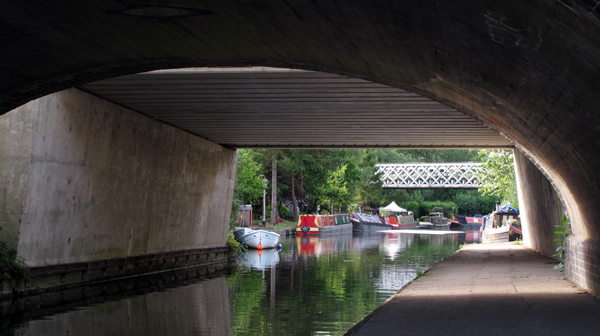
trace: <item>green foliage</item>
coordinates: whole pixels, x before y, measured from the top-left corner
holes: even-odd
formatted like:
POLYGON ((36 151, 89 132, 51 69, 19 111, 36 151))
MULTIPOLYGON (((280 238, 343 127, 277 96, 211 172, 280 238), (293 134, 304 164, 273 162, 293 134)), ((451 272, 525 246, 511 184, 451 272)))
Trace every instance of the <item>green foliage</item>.
POLYGON ((560 277, 564 276, 564 272, 565 252, 566 254, 565 245, 565 239, 569 236, 568 227, 568 222, 566 216, 563 216, 562 220, 564 224, 555 226, 555 227, 560 229, 560 230, 553 232, 561 237, 552 240, 555 242, 560 242, 561 244, 556 250, 557 254, 552 255, 560 258, 560 263, 552 268, 560 270, 560 277))
POLYGON ((381 173, 375 175, 375 164, 378 163, 377 155, 377 151, 360 150, 357 154, 361 173, 357 185, 355 200, 359 205, 370 205, 374 206, 379 203, 382 193, 383 195, 382 187, 382 183, 380 180, 381 173))
POLYGON ((280 217, 286 217, 291 215, 290 210, 283 204, 282 203, 279 207, 279 213, 280 217))
POLYGON ((242 205, 242 203, 240 199, 236 197, 235 193, 232 201, 232 205, 230 217, 229 228, 230 231, 234 230, 237 226, 238 225, 237 216, 239 213, 240 205, 242 205))
POLYGON ((398 155, 403 158, 397 161, 384 161, 387 162, 393 163, 406 162, 429 162, 427 163, 436 162, 467 162, 480 161, 477 150, 397 150, 398 155))
POLYGON ((420 216, 420 203, 418 202, 411 201, 407 202, 402 202, 398 205, 405 209, 409 211, 412 211, 415 218, 421 217, 420 216))
POLYGON ((25 263, 25 259, 17 257, 17 253, 16 249, 7 246, 5 242, 0 242, 0 281, 13 279, 19 281, 17 280, 29 281, 31 278, 31 273, 29 267, 25 263))
POLYGON ((247 204, 258 198, 262 197, 265 186, 265 178, 263 174, 261 174, 262 166, 256 162, 249 150, 240 149, 238 152, 238 158, 236 174, 236 179, 234 192, 236 196, 243 204, 247 204))
POLYGON ((231 251, 237 253, 241 252, 242 251, 246 251, 246 247, 242 245, 237 241, 235 239, 232 232, 229 232, 227 239, 227 246, 229 246, 231 251))
POLYGON ((240 205, 246 204, 252 202, 253 199, 259 198, 262 196, 265 185, 264 175, 260 173, 262 166, 255 161, 252 151, 241 149, 238 152, 238 156, 235 185, 229 225, 230 231, 234 229, 238 225, 237 218, 239 211, 240 205))
POLYGON ((495 202, 502 197, 494 195, 483 195, 475 190, 424 189, 420 190, 383 189, 375 168, 376 163, 405 162, 460 162, 487 159, 492 154, 480 155, 476 150, 408 150, 374 149, 337 150, 331 149, 261 149, 257 150, 240 150, 238 165, 238 181, 235 194, 242 204, 254 203, 255 208, 262 208, 261 203, 263 176, 271 176, 271 159, 274 154, 277 160, 277 183, 278 205, 281 217, 292 216, 288 212, 289 206, 295 198, 302 213, 316 213, 318 207, 329 213, 349 209, 357 210, 360 205, 375 208, 386 205, 393 201, 414 213, 416 217, 428 214, 429 206, 420 206, 425 202, 440 202, 449 204, 440 204, 445 210, 447 217, 452 215, 452 206, 455 206, 454 214, 472 215, 476 213, 490 213, 495 207, 495 202), (292 195, 292 180, 294 180, 294 195, 292 195), (282 203, 286 205, 286 209, 281 208, 282 203))
POLYGON ((495 195, 501 197, 504 201, 509 201, 512 206, 518 209, 518 199, 514 166, 513 150, 484 150, 479 152, 481 158, 485 160, 483 173, 481 177, 481 181, 482 185, 479 190, 485 195, 495 195))
MULTIPOLYGON (((354 194, 358 183, 362 176, 357 164, 354 160, 347 158, 337 169, 330 171, 326 186, 323 189, 323 194, 320 199, 322 203, 327 203, 330 198, 334 204, 337 204, 346 207, 352 203, 354 194)), ((332 209, 329 209, 331 213, 336 212, 332 209)))
POLYGON ((424 202, 420 204, 420 213, 424 214, 428 214, 432 211, 434 207, 442 207, 444 211, 444 216, 448 218, 452 218, 452 209, 454 206, 454 211, 456 212, 457 207, 455 203, 451 202, 446 202, 436 201, 434 202, 424 202))
POLYGON ((481 193, 476 190, 458 190, 453 193, 450 200, 456 204, 457 210, 454 214, 463 215, 467 215, 469 216, 477 213, 484 214, 489 213, 495 210, 495 204, 497 200, 501 200, 498 196, 492 195, 481 195, 481 193))

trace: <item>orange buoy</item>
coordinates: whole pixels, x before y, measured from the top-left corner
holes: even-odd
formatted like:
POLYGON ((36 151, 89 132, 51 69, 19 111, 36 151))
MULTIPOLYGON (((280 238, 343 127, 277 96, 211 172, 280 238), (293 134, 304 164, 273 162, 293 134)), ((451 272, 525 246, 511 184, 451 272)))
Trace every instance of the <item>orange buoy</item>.
POLYGON ((262 245, 261 238, 259 241, 259 245, 258 243, 257 248, 259 250, 262 250, 263 246, 262 245))

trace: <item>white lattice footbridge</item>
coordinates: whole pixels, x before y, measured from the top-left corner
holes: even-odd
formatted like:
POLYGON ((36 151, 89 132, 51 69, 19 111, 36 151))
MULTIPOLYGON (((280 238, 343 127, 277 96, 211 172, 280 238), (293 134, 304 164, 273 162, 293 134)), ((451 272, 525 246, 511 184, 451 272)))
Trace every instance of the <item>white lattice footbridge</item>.
POLYGON ((383 188, 456 188, 471 189, 480 187, 480 182, 479 173, 483 168, 481 163, 465 162, 467 163, 414 163, 392 164, 376 164, 377 169, 376 173, 382 173, 380 178, 383 183, 383 188))

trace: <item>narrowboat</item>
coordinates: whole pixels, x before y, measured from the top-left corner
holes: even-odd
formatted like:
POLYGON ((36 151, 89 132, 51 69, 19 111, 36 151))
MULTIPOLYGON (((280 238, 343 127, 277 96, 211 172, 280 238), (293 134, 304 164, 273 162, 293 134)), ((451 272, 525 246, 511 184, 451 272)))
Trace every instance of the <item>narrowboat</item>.
POLYGON ((384 222, 393 226, 393 229, 411 229, 416 228, 417 223, 414 218, 413 212, 402 208, 393 202, 387 206, 379 209, 380 211, 384 211, 388 212, 395 213, 394 215, 384 216, 384 222))
POLYGON ((455 230, 470 231, 479 231, 482 229, 483 219, 482 217, 468 217, 470 216, 455 215, 456 220, 452 220, 451 223, 450 228, 455 230))
POLYGON ((397 229, 398 227, 397 225, 387 224, 380 216, 376 215, 365 214, 359 213, 351 212, 352 232, 373 231, 377 231, 397 229))
POLYGON ((522 238, 522 231, 518 219, 519 215, 518 211, 508 203, 496 211, 486 217, 488 217, 485 230, 484 229, 482 238, 485 242, 506 242, 522 238))
POLYGON ((335 214, 333 215, 301 215, 299 218, 298 225, 296 229, 296 235, 309 235, 330 234, 346 232, 352 232, 352 225, 349 214, 335 214))

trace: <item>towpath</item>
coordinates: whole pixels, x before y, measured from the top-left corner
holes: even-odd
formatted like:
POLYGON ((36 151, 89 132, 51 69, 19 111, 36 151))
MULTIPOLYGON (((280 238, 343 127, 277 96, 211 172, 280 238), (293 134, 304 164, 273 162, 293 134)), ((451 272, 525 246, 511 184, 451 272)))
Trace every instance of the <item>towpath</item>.
POLYGON ((558 271, 553 269, 554 261, 522 245, 502 244, 470 244, 432 268, 421 277, 406 286, 358 324, 348 331, 346 335, 360 336, 367 335, 600 335, 600 300, 558 276, 558 271))

